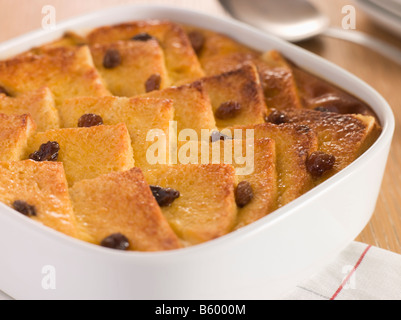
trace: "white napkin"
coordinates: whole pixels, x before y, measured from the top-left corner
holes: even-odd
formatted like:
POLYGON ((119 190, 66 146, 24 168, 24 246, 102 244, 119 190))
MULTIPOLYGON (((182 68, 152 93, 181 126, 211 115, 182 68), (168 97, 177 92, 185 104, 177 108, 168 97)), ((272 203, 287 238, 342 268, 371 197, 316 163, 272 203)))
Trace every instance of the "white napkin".
POLYGON ((350 246, 337 257, 336 260, 310 279, 300 284, 283 299, 285 300, 401 300, 401 255, 397 254, 361 243, 353 242, 350 246))
POLYGON ((1 291, 0 292, 0 301, 8 300, 12 300, 13 299, 1 291))

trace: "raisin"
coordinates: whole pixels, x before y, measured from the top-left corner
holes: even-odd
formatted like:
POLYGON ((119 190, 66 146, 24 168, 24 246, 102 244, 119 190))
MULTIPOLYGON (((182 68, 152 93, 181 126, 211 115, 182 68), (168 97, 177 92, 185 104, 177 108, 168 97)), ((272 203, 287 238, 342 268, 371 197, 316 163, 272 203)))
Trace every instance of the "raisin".
POLYGON ((166 207, 171 206, 174 201, 178 198, 180 197, 180 192, 176 190, 169 188, 164 188, 157 186, 150 186, 152 193, 160 207, 166 207))
POLYGON ((243 181, 238 184, 235 194, 236 203, 239 208, 242 208, 249 204, 252 200, 254 196, 253 189, 250 183, 246 181, 243 181))
POLYGON ((59 143, 55 142, 50 142, 50 141, 45 144, 41 145, 38 151, 36 151, 29 156, 29 159, 40 162, 45 161, 57 161, 60 149, 59 143))
POLYGON ((289 121, 287 116, 282 112, 278 110, 273 110, 265 119, 265 121, 270 123, 278 125, 286 123, 289 121))
POLYGON ((9 92, 4 88, 5 87, 0 86, 0 94, 5 94, 6 96, 10 96, 9 92))
POLYGON ((193 31, 188 34, 191 44, 196 54, 199 54, 202 50, 204 46, 205 42, 205 38, 203 34, 197 31, 193 31))
POLYGON ((145 88, 147 93, 150 92, 157 90, 159 90, 161 85, 161 76, 158 74, 152 74, 148 79, 145 84, 145 88))
POLYGON ((324 174, 332 169, 333 169, 336 160, 335 156, 322 152, 313 152, 308 158, 306 161, 306 165, 307 169, 312 176, 317 178, 322 176, 324 174))
POLYGON ((129 249, 130 245, 129 239, 120 233, 110 235, 101 242, 101 246, 104 247, 112 249, 125 251, 129 249))
POLYGON ((92 127, 96 126, 103 125, 103 119, 99 115, 91 114, 86 114, 82 116, 81 116, 79 120, 78 121, 78 127, 82 128, 83 127, 92 127))
POLYGON ((25 202, 20 200, 16 200, 12 205, 15 210, 26 216, 30 217, 37 216, 36 209, 34 206, 32 206, 25 202))
POLYGON ((149 34, 144 32, 145 33, 140 33, 131 38, 131 40, 136 41, 140 41, 144 42, 154 39, 154 37, 150 35, 149 34))
POLYGON ((122 63, 122 59, 119 51, 114 49, 108 49, 104 57, 103 64, 104 68, 108 69, 112 69, 117 67, 122 63))
POLYGON ((233 118, 237 116, 241 111, 241 104, 235 101, 229 101, 220 105, 220 107, 216 110, 215 115, 217 119, 224 120, 233 118))

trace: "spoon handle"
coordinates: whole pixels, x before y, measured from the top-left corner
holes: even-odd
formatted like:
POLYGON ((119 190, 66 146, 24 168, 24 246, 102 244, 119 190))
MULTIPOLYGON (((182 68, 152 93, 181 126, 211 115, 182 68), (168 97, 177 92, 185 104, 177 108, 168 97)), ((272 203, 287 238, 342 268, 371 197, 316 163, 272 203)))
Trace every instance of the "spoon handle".
POLYGON ((401 50, 395 46, 387 43, 374 37, 362 32, 353 30, 345 30, 338 28, 333 28, 333 27, 326 30, 322 35, 333 38, 340 39, 359 44, 368 48, 399 64, 401 65, 401 50))

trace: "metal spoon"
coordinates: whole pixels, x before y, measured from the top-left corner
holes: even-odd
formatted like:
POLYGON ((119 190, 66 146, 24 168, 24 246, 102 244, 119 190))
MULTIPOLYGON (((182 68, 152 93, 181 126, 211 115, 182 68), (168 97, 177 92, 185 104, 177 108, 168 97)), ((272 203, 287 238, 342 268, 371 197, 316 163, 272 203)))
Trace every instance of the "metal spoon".
POLYGON ((353 30, 346 30, 339 28, 329 28, 330 20, 316 9, 312 4, 305 0, 219 0, 228 13, 237 19, 288 41, 297 42, 308 39, 321 34, 325 36, 344 40, 356 43, 369 48, 377 52, 401 65, 401 51, 396 47, 362 32, 353 30))
POLYGON ((311 4, 304 0, 219 0, 224 8, 235 18, 265 31, 273 34, 287 41, 296 42, 313 37, 325 31, 328 27, 330 22, 328 18, 322 14, 311 4))

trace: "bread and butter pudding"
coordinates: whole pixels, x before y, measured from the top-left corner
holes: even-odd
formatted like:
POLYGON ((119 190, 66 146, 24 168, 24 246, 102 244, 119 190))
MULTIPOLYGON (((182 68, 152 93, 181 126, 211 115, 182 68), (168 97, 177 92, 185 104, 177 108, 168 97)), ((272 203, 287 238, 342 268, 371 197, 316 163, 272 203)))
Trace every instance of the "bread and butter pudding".
POLYGON ((346 167, 361 155, 376 141, 381 131, 380 125, 368 105, 346 92, 310 74, 275 51, 262 53, 247 47, 222 34, 166 21, 134 21, 133 22, 98 28, 83 36, 68 32, 63 38, 0 62, 0 201, 33 220, 75 238, 112 249, 142 251, 157 251, 177 249, 202 243, 225 235, 253 223, 304 194, 346 167), (246 158, 248 149, 252 151, 251 159, 246 158), (252 162, 251 170, 247 170, 248 160, 252 162))

